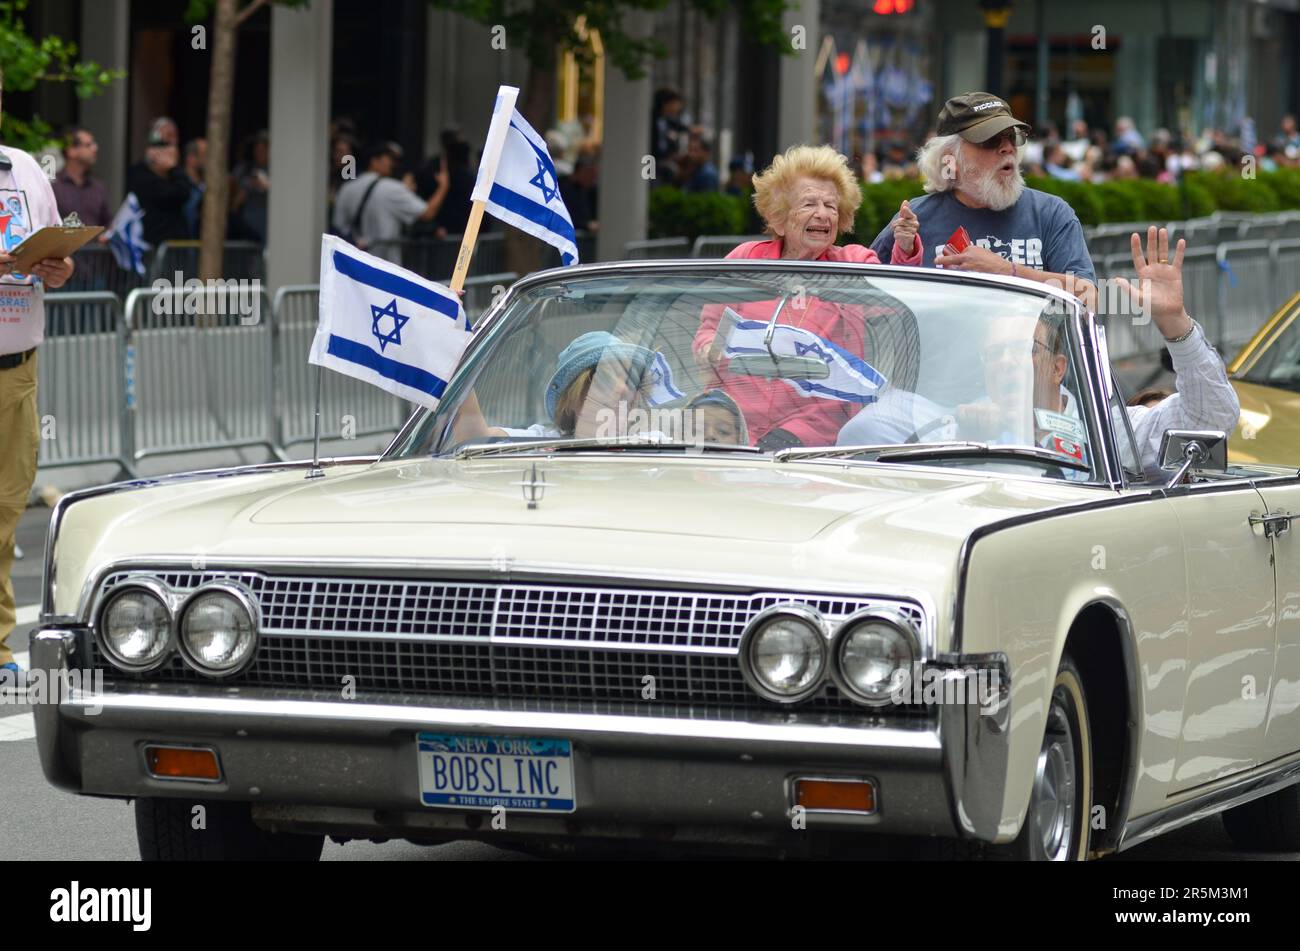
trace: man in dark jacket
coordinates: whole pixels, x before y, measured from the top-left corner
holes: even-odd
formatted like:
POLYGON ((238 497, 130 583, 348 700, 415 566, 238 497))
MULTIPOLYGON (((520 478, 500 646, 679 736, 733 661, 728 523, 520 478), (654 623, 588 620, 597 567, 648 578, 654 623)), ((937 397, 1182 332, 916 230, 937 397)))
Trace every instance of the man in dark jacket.
POLYGON ((169 141, 155 129, 149 139, 145 157, 128 169, 127 190, 135 194, 144 213, 142 223, 144 240, 155 248, 165 241, 181 239, 188 237, 185 209, 191 191, 191 182, 179 166, 179 150, 176 144, 169 141))

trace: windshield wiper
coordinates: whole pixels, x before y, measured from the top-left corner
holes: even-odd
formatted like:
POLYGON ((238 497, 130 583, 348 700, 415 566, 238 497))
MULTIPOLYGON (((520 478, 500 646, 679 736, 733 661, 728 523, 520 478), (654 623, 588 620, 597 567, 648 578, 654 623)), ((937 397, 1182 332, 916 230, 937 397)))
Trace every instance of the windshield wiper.
POLYGON ((907 444, 903 443, 826 447, 794 447, 778 450, 773 457, 777 463, 822 458, 850 457, 870 453, 879 453, 896 450, 901 451, 971 447, 982 447, 986 444, 963 441, 943 441, 939 442, 907 444))
POLYGON ((741 452, 762 454, 763 450, 753 446, 721 443, 701 443, 690 441, 659 439, 647 436, 626 436, 614 438, 603 437, 578 439, 561 437, 555 438, 529 439, 505 443, 475 444, 464 446, 455 451, 452 458, 457 460, 487 456, 515 454, 543 450, 562 452, 596 449, 679 450, 697 450, 705 452, 741 452))
POLYGON ((1004 457, 1009 459, 1033 461, 1052 466, 1060 466, 1086 472, 1091 472, 1089 465, 1039 447, 996 445, 981 443, 961 443, 963 444, 932 445, 913 448, 893 449, 879 454, 874 461, 883 462, 896 461, 900 462, 921 461, 926 459, 957 458, 965 457, 992 458, 1004 457))

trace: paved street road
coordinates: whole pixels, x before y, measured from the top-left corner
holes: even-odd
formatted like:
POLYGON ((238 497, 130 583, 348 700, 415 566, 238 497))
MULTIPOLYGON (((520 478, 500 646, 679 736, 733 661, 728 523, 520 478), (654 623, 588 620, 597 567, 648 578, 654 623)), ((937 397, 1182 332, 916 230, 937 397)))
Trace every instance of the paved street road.
MULTIPOLYGON (((123 802, 79 797, 53 789, 44 780, 37 757, 29 707, 0 705, 0 859, 136 860, 137 854, 131 806, 123 802)), ((1253 854, 1234 851, 1218 818, 1212 818, 1122 854, 1116 860, 1170 860, 1175 861, 1277 859, 1300 860, 1300 854, 1253 854)), ((465 842, 429 847, 402 842, 383 843, 353 842, 343 846, 327 843, 324 854, 326 860, 463 860, 522 859, 521 855, 478 843, 465 842)), ((26 550, 26 558, 16 564, 14 579, 19 605, 36 605, 38 598, 47 508, 30 508, 19 528, 19 545, 26 550)), ((31 623, 17 630, 10 642, 18 651, 25 651, 31 623)))

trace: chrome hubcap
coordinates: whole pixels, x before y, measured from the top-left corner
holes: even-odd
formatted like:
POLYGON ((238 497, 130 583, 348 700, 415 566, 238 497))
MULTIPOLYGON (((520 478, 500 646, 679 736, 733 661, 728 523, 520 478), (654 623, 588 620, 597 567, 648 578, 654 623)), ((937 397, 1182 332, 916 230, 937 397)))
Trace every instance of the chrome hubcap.
POLYGON ((1061 704, 1054 697, 1043 742, 1038 756, 1031 809, 1034 834, 1032 840, 1038 858, 1051 861, 1067 861, 1070 857, 1075 818, 1077 791, 1075 786, 1076 766, 1075 748, 1068 718, 1061 704))

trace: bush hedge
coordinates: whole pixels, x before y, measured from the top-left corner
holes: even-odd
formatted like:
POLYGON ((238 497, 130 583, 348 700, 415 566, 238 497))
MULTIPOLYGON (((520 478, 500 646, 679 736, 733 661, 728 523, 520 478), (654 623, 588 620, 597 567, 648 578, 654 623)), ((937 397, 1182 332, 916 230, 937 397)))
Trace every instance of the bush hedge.
MULTIPOLYGON (((1285 168, 1244 179, 1233 170, 1188 172, 1179 184, 1164 184, 1148 179, 1127 179, 1094 184, 1028 176, 1027 185, 1062 197, 1075 211, 1084 227, 1110 222, 1175 221, 1207 216, 1218 210, 1266 213, 1284 210, 1300 210, 1300 168, 1285 168)), ((763 231, 749 194, 738 196, 709 193, 685 193, 668 186, 652 189, 649 201, 649 237, 685 237, 692 240, 701 235, 746 234, 763 231)), ((854 230, 841 240, 869 244, 893 217, 902 201, 924 194, 920 181, 913 179, 896 179, 862 187, 863 201, 855 217, 854 230)))

